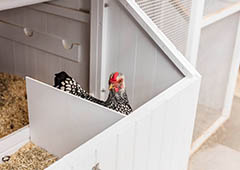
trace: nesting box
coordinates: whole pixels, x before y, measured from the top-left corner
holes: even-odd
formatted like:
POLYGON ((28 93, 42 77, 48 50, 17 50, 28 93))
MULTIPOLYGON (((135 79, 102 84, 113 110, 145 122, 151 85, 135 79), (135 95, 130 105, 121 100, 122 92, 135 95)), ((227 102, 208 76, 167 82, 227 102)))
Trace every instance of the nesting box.
MULTIPOLYGON (((73 24, 71 20, 56 18, 56 16, 41 16, 44 23, 50 18, 54 23, 48 22, 46 32, 35 22, 36 36, 28 39, 17 31, 12 36, 9 32, 16 30, 5 26, 2 35, 10 36, 11 41, 4 39, 8 44, 9 50, 3 51, 12 57, 15 64, 13 71, 18 67, 23 75, 29 75, 39 81, 27 77, 27 88, 30 126, 2 139, 1 143, 13 143, 1 149, 2 154, 14 151, 23 143, 30 140, 51 153, 59 156, 61 159, 46 169, 79 169, 83 170, 90 169, 104 169, 108 170, 119 169, 155 170, 159 169, 176 170, 186 170, 189 155, 200 81, 200 76, 182 55, 134 1, 122 0, 114 0, 110 1, 92 1, 91 16, 91 51, 89 67, 87 60, 89 36, 89 22, 74 24, 65 25, 65 21, 73 24), (116 71, 122 72, 125 76, 128 96, 134 111, 128 117, 111 110, 59 90, 47 85, 51 79, 50 75, 55 71, 64 68, 70 70, 79 82, 87 86, 86 80, 90 79, 90 89, 91 93, 103 99, 107 96, 107 84, 109 73, 116 71), (78 28, 78 32, 67 33, 65 27, 78 28), (26 55, 30 57, 23 62, 19 59, 26 55), (21 53, 11 53, 12 48, 23 52, 21 53), (37 68, 27 64, 30 60, 37 68), (18 141, 14 140, 18 135, 22 136, 18 141), (65 26, 56 28, 57 23, 65 26), (20 55, 16 59, 14 55, 20 55), (50 35, 49 30, 54 36, 50 35), (32 55, 36 58, 31 59, 32 55)), ((4 58, 5 70, 11 72, 9 61, 4 58)), ((9 22, 12 18, 5 14, 5 19, 9 22)), ((48 10, 46 6, 39 11, 48 10)), ((14 13, 13 22, 17 20, 14 13)), ((25 13, 30 9, 24 9, 25 13)))

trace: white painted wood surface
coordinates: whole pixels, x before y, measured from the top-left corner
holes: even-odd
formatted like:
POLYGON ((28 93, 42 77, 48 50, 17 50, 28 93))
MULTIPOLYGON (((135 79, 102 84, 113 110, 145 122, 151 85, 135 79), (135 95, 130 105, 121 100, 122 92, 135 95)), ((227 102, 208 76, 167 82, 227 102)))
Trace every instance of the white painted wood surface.
POLYGON ((50 4, 56 5, 61 7, 68 8, 76 10, 89 11, 90 9, 90 0, 53 0, 55 1, 51 1, 50 4))
POLYGON ((32 48, 28 47, 24 45, 0 38, 0 43, 1 47, 0 54, 0 71, 15 74, 22 76, 26 75, 40 80, 49 84, 53 84, 54 74, 63 70, 64 70, 72 76, 81 84, 84 89, 88 89, 88 60, 89 60, 88 56, 84 56, 82 62, 78 63, 65 59, 55 55, 51 54, 32 48))
POLYGON ((223 19, 240 11, 240 2, 236 3, 228 3, 228 5, 227 6, 225 1, 225 3, 223 2, 224 5, 221 5, 221 2, 222 1, 217 0, 215 1, 217 5, 214 6, 223 6, 222 7, 222 9, 218 10, 214 9, 216 10, 214 12, 210 14, 205 16, 202 21, 202 26, 201 26, 202 28, 214 23, 223 19), (218 5, 219 3, 220 5, 218 5), (225 5, 225 9, 224 7, 225 5))
MULTIPOLYGON (((155 170, 153 169, 183 170, 187 168, 187 163, 190 150, 191 140, 197 102, 198 91, 200 83, 200 77, 184 58, 161 32, 152 23, 141 11, 137 5, 132 1, 128 1, 122 0, 121 2, 126 9, 122 8, 118 1, 108 1, 108 8, 99 7, 106 14, 104 19, 95 18, 95 25, 100 25, 99 29, 100 35, 93 31, 93 35, 97 36, 96 40, 101 41, 98 43, 94 43, 95 48, 97 45, 106 47, 105 51, 97 54, 102 56, 96 58, 96 51, 93 56, 94 62, 91 68, 96 70, 103 69, 107 66, 106 70, 104 70, 99 78, 97 73, 93 78, 94 83, 99 82, 101 77, 102 82, 102 87, 105 87, 104 82, 107 77, 103 78, 108 72, 120 69, 125 75, 136 78, 141 82, 131 84, 127 78, 127 87, 139 88, 139 97, 133 102, 139 102, 139 107, 129 116, 121 120, 74 151, 50 167, 49 169, 91 169, 99 162, 99 169, 132 169, 155 170), (150 67, 156 63, 158 59, 164 65, 161 67, 150 67), (159 79, 153 79, 154 71, 161 75, 159 79), (107 40, 101 30, 103 28, 107 29, 107 40), (166 79, 160 72, 165 70, 165 75, 170 75, 166 79), (166 87, 161 86, 160 82, 165 83, 169 83, 166 87), (141 93, 145 94, 143 89, 148 91, 148 95, 142 95, 141 93), (153 98, 148 96, 149 93, 157 96, 153 98), (140 75, 135 76, 137 67, 140 75), (139 48, 134 47, 135 44, 139 45, 139 48), (106 146, 111 149, 105 150, 106 146), (171 80, 178 81, 170 83, 171 80), (164 51, 159 50, 160 47, 164 51)), ((129 96, 132 93, 128 89, 129 96)), ((92 88, 98 85, 93 84, 92 88)), ((99 9, 95 5, 95 9, 99 9)))
MULTIPOLYGON (((102 53, 107 56, 103 61, 108 63, 97 60, 97 64, 103 64, 107 66, 106 70, 99 70, 101 77, 95 77, 97 83, 100 82, 101 87, 106 87, 106 83, 108 78, 108 74, 113 71, 120 71, 126 74, 128 91, 130 99, 134 106, 135 110, 131 115, 120 120, 110 127, 104 130, 104 128, 85 140, 86 142, 79 147, 75 150, 65 156, 47 169, 73 169, 82 170, 91 169, 95 164, 100 163, 100 168, 106 170, 126 170, 130 169, 141 170, 186 170, 190 150, 191 140, 200 83, 200 76, 167 38, 140 9, 133 1, 123 0, 114 0, 109 2, 109 8, 103 8, 105 22, 97 22, 97 25, 104 24, 103 37, 97 44, 106 47, 102 53)), ((84 74, 79 70, 81 69, 86 72, 88 65, 83 68, 74 62, 65 60, 54 55, 46 53, 6 39, 0 39, 6 48, 0 51, 1 56, 8 55, 13 57, 8 58, 0 59, 6 64, 0 69, 15 72, 18 68, 24 75, 27 73, 33 74, 41 79, 49 79, 49 75, 56 70, 63 68, 69 68, 71 75, 79 73, 78 78, 79 80, 84 82, 87 78, 79 76, 84 74), (22 61, 21 57, 14 57, 15 55, 28 57, 22 61), (12 48, 17 49, 20 53, 11 50, 12 48)), ((67 108, 76 108, 72 111, 77 114, 80 109, 90 109, 96 105, 60 91, 51 87, 36 83, 36 87, 44 87, 40 90, 32 88, 34 95, 29 98, 29 103, 30 111, 36 109, 36 119, 43 120, 50 117, 50 113, 57 115, 56 110, 62 107, 67 108), (47 107, 42 107, 39 103, 43 103, 47 107), (42 90, 46 92, 45 99, 42 90), (52 112, 44 112, 47 109, 52 112), (85 103, 84 108, 80 107, 85 103), (50 93, 55 95, 48 96, 50 93)), ((52 150, 47 143, 44 147, 51 153, 57 153, 62 156, 80 145, 75 143, 73 147, 67 145, 79 137, 76 129, 71 131, 74 135, 61 141, 59 139, 62 135, 66 127, 80 126, 75 119, 69 120, 72 117, 66 117, 65 109, 60 111, 63 118, 56 120, 56 116, 51 118, 51 122, 46 120, 45 126, 34 121, 39 131, 34 135, 43 136, 41 142, 48 143, 58 139, 59 143, 65 147, 52 150), (49 139, 49 135, 53 140, 46 141, 43 139, 49 139), (59 128, 62 132, 55 133, 59 128), (56 127, 51 125, 61 123, 56 127), (54 136, 50 134, 52 128, 54 136), (59 121, 63 119, 70 121, 59 121), (56 134, 61 134, 61 136, 56 136, 56 134)), ((97 114, 102 108, 98 106, 94 110, 97 114)), ((81 64, 88 64, 87 60, 82 60, 81 64)), ((41 140, 33 135, 31 139, 41 140)), ((53 29, 51 35, 59 31, 53 29)), ((86 131, 82 134, 90 135, 86 131)), ((95 124, 91 127, 97 128, 95 124)), ((66 32, 59 32, 62 35, 66 32)), ((42 148, 43 145, 37 142, 42 148)), ((107 112, 101 112, 105 115, 107 112)))
POLYGON ((57 16, 62 16, 68 18, 83 22, 89 23, 90 21, 90 17, 89 13, 80 11, 73 10, 71 9, 65 8, 58 6, 45 3, 41 4, 40 4, 29 6, 29 8, 52 14, 59 15, 57 16))
POLYGON ((239 15, 235 14, 203 29, 202 31, 199 49, 197 65, 197 69, 203 77, 202 81, 201 90, 199 101, 199 103, 215 110, 218 112, 222 112, 224 108, 224 103, 228 86, 229 81, 229 76, 232 69, 236 69, 234 68, 238 66, 231 67, 233 59, 234 47, 235 45, 238 26, 238 21, 239 15), (228 36, 218 36, 221 35, 227 35, 228 36))
MULTIPOLYGON (((92 87, 99 87, 99 81, 101 89, 107 89, 107 84, 108 76, 111 72, 118 71, 123 72, 126 76, 127 91, 130 101, 135 109, 145 102, 153 97, 158 93, 162 91, 183 77, 181 71, 187 74, 185 70, 180 67, 180 71, 175 67, 173 63, 179 63, 170 56, 170 60, 166 57, 165 53, 172 57, 172 53, 168 51, 166 46, 170 46, 175 49, 171 43, 147 16, 141 21, 142 18, 137 18, 138 13, 142 10, 137 5, 133 3, 133 6, 126 6, 131 11, 133 16, 145 27, 151 37, 154 38, 154 41, 140 28, 138 23, 134 19, 133 17, 129 16, 119 2, 115 1, 110 1, 107 8, 102 7, 105 16, 104 21, 100 20, 95 22, 104 23, 103 27, 107 30, 106 34, 102 31, 98 37, 100 48, 104 46, 103 52, 97 55, 95 54, 98 58, 92 61, 98 61, 96 68, 96 64, 91 66, 91 70, 97 70, 93 73, 96 77, 92 79, 96 82, 92 84, 92 87), (165 43, 153 36, 154 34, 144 23, 147 19, 148 25, 153 26, 155 31, 169 43, 165 43), (162 47, 163 51, 157 48, 155 42, 157 42, 162 47), (138 9, 135 15, 133 7, 138 9), (100 75, 98 70, 98 69, 102 70, 100 75), (145 91, 141 89, 149 89, 145 91), (153 69, 146 69, 151 68, 153 69)), ((103 99, 106 98, 107 93, 99 91, 103 99)), ((183 58, 181 54, 178 51, 177 53, 183 58)), ((144 13, 140 14, 144 16, 144 13)), ((97 96, 100 94, 94 94, 97 96)))
POLYGON ((5 10, 11 9, 19 7, 26 6, 34 4, 46 2, 51 0, 1 0, 0 3, 0 11, 5 10))
POLYGON ((224 116, 230 117, 232 105, 233 99, 235 93, 235 89, 237 81, 239 68, 240 58, 240 22, 240 18, 238 13, 238 23, 236 36, 235 43, 233 51, 233 55, 230 67, 231 68, 229 73, 227 89, 226 90, 226 96, 224 102, 224 107, 222 112, 224 116))
POLYGON ((214 23, 223 19, 240 11, 240 3, 238 0, 234 1, 230 2, 232 1, 214 0, 208 0, 210 1, 204 0, 206 1, 205 6, 204 15, 205 15, 202 22, 202 28, 214 23))
POLYGON ((16 152, 16 151, 30 140, 30 135, 29 126, 26 126, 16 131, 11 134, 0 139, 0 163, 2 163, 2 157, 7 156, 5 155, 10 155, 16 152))
POLYGON ((89 72, 89 41, 90 37, 89 33, 90 31, 89 14, 78 11, 47 4, 43 4, 39 5, 35 5, 30 7, 19 8, 0 12, 1 27, 0 32, 0 71, 15 74, 22 76, 31 76, 49 84, 53 84, 54 74, 63 70, 67 72, 77 80, 82 85, 84 89, 88 90, 89 72), (65 50, 62 44, 62 40, 66 40, 75 43, 80 43, 80 46, 74 46, 72 50, 65 50), (33 30, 35 35, 32 37, 25 37, 23 30, 25 27, 33 30))
POLYGON ((188 37, 186 51, 185 56, 195 67, 196 65, 196 64, 198 56, 198 50, 200 41, 201 29, 201 22, 203 17, 203 13, 205 0, 199 0, 195 1, 193 0, 192 3, 191 11, 190 24, 188 32, 188 37))
POLYGON ((167 90, 136 110, 129 116, 121 120, 109 128, 75 150, 48 168, 49 170, 60 169, 77 169, 79 170, 92 169, 95 164, 99 163, 101 169, 108 170, 116 169, 137 170, 186 170, 189 153, 190 149, 191 141, 192 128, 195 116, 192 114, 195 110, 197 102, 196 97, 198 94, 199 80, 185 78, 171 87, 167 90))
POLYGON ((238 69, 239 69, 239 62, 240 58, 239 53, 239 15, 240 5, 238 1, 227 1, 214 0, 210 1, 206 1, 205 6, 205 15, 203 19, 201 24, 202 34, 201 41, 199 49, 198 57, 197 66, 198 71, 203 75, 202 87, 201 87, 199 103, 201 104, 204 103, 205 107, 215 110, 215 112, 219 113, 219 118, 214 121, 210 127, 203 132, 193 143, 192 149, 191 153, 194 153, 220 126, 230 117, 231 111, 231 106, 234 94, 234 90, 236 82, 238 69), (228 35, 226 36, 218 36, 220 35, 228 35))
POLYGON ((119 113, 83 99, 64 92, 53 87, 40 82, 30 78, 26 78, 27 84, 28 106, 30 127, 30 131, 31 141, 37 145, 47 150, 51 153, 61 158, 65 154, 70 152, 77 147, 86 142, 93 137, 125 116, 119 113))
POLYGON ((89 24, 65 18, 55 15, 28 8, 21 8, 8 11, 0 12, 0 20, 2 20, 0 23, 0 36, 26 45, 35 48, 57 55, 71 60, 79 62, 84 55, 88 55, 88 51, 89 31, 89 24), (69 44, 74 43, 79 45, 74 45, 72 49, 65 49, 62 42, 64 40, 69 42, 69 44), (32 37, 25 36, 23 29, 25 28, 30 29, 33 33, 32 37))

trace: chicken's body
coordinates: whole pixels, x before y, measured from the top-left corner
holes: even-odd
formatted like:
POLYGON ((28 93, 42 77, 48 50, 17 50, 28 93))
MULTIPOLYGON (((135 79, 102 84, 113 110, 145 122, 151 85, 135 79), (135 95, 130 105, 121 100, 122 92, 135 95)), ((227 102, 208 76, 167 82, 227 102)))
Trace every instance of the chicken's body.
POLYGON ((65 72, 62 72, 55 74, 54 85, 57 88, 72 94, 88 100, 101 105, 126 115, 130 114, 132 111, 132 109, 129 103, 125 87, 124 76, 120 73, 116 72, 116 73, 111 74, 109 81, 109 94, 107 100, 105 101, 100 100, 92 96, 81 87, 79 83, 78 83, 71 77, 66 73, 65 72))
POLYGON ((132 109, 130 105, 128 100, 127 93, 125 92, 121 95, 122 94, 115 93, 112 91, 110 91, 108 97, 107 101, 105 102, 105 106, 118 112, 122 113, 126 115, 129 115, 132 111, 132 109))
POLYGON ((104 101, 98 99, 92 96, 80 86, 81 85, 77 82, 71 77, 66 73, 65 72, 61 72, 56 74, 55 73, 54 86, 55 87, 62 90, 72 94, 88 100, 101 105, 104 105, 104 101))

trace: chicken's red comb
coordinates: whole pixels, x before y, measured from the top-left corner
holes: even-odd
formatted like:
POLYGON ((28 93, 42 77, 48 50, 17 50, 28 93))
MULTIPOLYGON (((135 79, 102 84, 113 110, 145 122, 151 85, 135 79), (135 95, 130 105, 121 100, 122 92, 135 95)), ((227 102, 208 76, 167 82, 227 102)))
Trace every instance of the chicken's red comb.
POLYGON ((119 74, 118 72, 115 72, 112 77, 111 79, 112 81, 116 81, 119 74))

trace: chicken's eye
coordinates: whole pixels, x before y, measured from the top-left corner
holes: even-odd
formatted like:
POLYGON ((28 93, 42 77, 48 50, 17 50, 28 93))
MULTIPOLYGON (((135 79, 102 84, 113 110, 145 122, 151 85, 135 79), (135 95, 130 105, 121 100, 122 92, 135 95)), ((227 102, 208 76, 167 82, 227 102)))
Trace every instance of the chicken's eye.
POLYGON ((119 82, 117 83, 122 83, 123 81, 123 79, 121 79, 117 81, 119 82))

